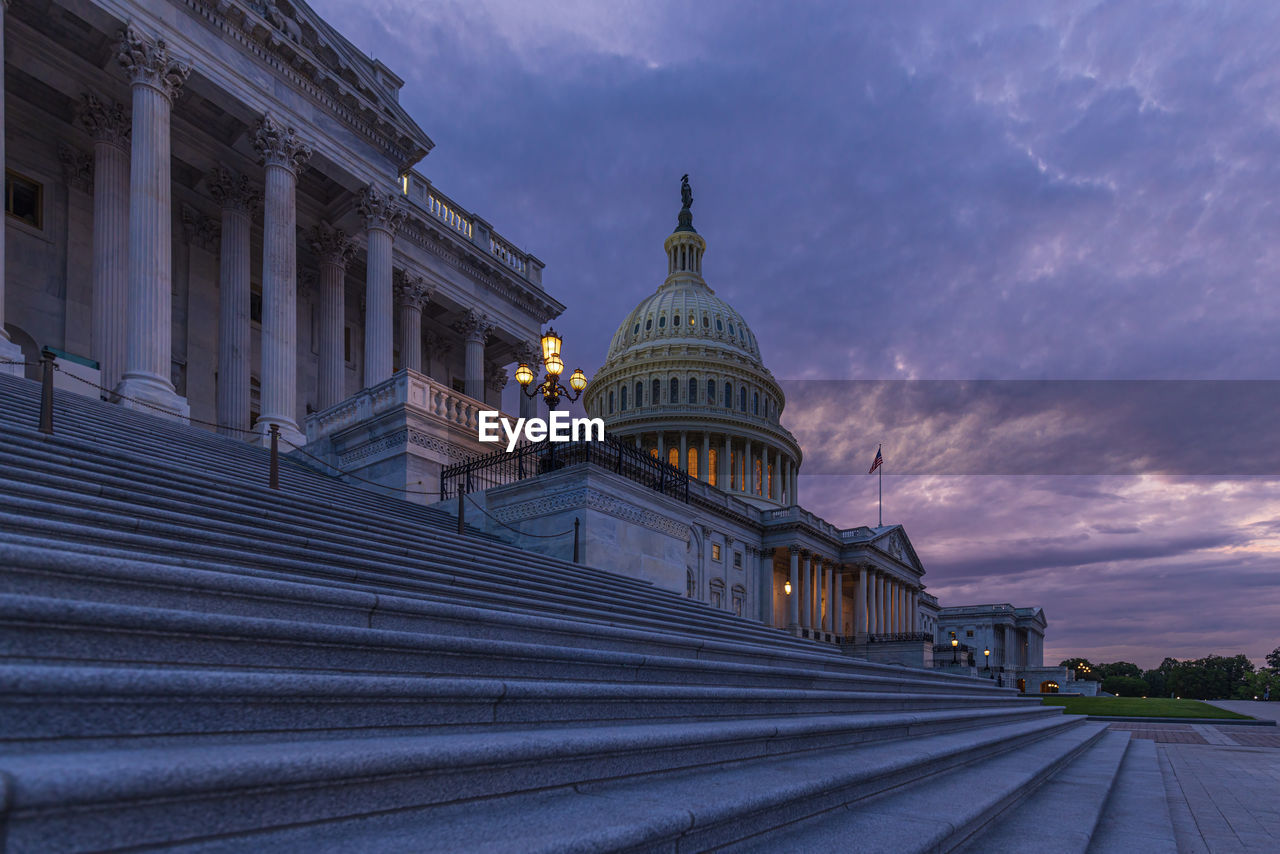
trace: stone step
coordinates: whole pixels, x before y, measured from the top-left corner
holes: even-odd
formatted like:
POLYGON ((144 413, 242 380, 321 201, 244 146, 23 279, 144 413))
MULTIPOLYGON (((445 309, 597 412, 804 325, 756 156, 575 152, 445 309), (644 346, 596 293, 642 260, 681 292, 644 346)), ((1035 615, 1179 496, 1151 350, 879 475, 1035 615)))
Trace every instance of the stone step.
POLYGON ((1161 854, 1178 851, 1155 740, 1134 738, 1130 741, 1110 796, 1101 814, 1088 849, 1089 854, 1161 854))
MULTIPOLYGON (((1029 744, 1008 743, 997 755, 989 755, 970 765, 937 772, 919 784, 894 790, 874 799, 856 803, 835 803, 828 811, 750 838, 724 850, 738 852, 819 851, 856 850, 867 854, 952 851, 988 823, 1007 809, 1085 753, 1094 749, 1106 731, 1106 726, 1081 721, 1080 725, 1053 738, 1029 744)), ((1012 849, 973 847, 973 851, 1030 851, 1053 850, 1051 834, 1032 833, 1012 849)))
POLYGON ((52 749, 84 748, 84 742, 177 737, 245 735, 302 738, 327 733, 339 738, 405 730, 439 731, 484 728, 614 724, 632 721, 699 721, 777 717, 872 715, 898 726, 911 719, 913 727, 966 725, 1053 714, 1037 704, 1009 704, 987 695, 938 695, 886 692, 570 681, 242 672, 238 671, 10 665, 0 669, 0 744, 6 752, 45 745, 52 749))
MULTIPOLYGON (((987 693, 972 681, 946 687, 913 677, 913 671, 861 669, 858 661, 843 669, 826 669, 780 656, 774 661, 733 662, 691 657, 661 656, 590 647, 571 647, 410 631, 305 623, 291 620, 209 614, 144 607, 0 594, 0 656, 13 664, 129 666, 148 668, 256 669, 266 671, 365 674, 429 674, 435 676, 667 683, 689 682, 750 687, 772 686, 818 690, 869 690, 893 693, 987 693)), ((1011 698, 992 692, 993 701, 1038 705, 1038 699, 1011 698)))
POLYGON ((1018 854, 1032 847, 1045 854, 1083 854, 1088 850, 1097 822, 1105 807, 1130 742, 1129 733, 1108 731, 1073 763, 1059 771, 1015 805, 1001 814, 968 840, 962 851, 966 854, 1018 854))
MULTIPOLYGON (((865 717, 632 726, 200 747, 183 747, 3 757, 0 764, 7 787, 7 850, 51 852, 169 844, 188 841, 290 828, 235 842, 240 850, 300 850, 313 847, 295 837, 301 825, 320 822, 320 838, 339 840, 357 817, 443 807, 444 821, 430 809, 411 816, 418 843, 402 850, 491 850, 486 841, 511 833, 525 806, 545 819, 555 816, 560 839, 571 841, 621 813, 634 847, 650 848, 664 836, 685 839, 698 851, 983 758, 1080 728, 1084 722, 1063 716, 888 742, 859 743, 865 717), (559 805, 546 802, 547 789, 563 797, 559 805)), ((361 832, 344 842, 346 850, 389 850, 385 844, 361 832)), ((537 840, 518 835, 507 840, 534 851, 537 840)))

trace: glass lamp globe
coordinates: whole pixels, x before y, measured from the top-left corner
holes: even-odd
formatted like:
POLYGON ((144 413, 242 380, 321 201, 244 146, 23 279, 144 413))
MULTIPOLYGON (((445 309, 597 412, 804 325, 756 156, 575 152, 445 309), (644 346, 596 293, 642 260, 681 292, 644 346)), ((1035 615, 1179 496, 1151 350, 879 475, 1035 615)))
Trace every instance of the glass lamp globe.
POLYGON ((528 364, 520 363, 515 373, 515 377, 518 383, 522 386, 527 386, 533 381, 534 377, 533 373, 528 364))
POLYGON ((571 376, 569 382, 571 388, 575 391, 580 393, 586 388, 588 381, 583 371, 579 368, 574 371, 571 376))
POLYGON ((546 358, 545 365, 547 373, 552 376, 557 376, 562 373, 564 366, 563 360, 556 352, 546 358))
POLYGON ((552 356, 559 356, 562 343, 562 338, 557 334, 553 328, 548 328, 541 339, 541 343, 544 361, 549 361, 552 356))

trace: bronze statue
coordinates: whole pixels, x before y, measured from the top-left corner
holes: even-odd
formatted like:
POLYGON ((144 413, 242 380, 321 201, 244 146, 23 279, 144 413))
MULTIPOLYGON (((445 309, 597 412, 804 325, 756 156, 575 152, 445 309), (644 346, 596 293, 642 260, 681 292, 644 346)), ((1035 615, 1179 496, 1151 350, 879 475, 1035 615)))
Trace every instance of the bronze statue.
POLYGON ((681 180, 681 196, 684 209, 690 209, 692 204, 693 198, 688 178, 688 174, 684 174, 681 180))

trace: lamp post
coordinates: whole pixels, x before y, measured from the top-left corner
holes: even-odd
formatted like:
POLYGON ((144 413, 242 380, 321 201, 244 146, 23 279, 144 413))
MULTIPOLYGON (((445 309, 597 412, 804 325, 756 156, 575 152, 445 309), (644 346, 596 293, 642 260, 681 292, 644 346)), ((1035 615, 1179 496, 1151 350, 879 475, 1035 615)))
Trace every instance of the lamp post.
POLYGON ((960 642, 954 636, 951 640, 951 644, 953 649, 953 665, 958 664, 957 653, 957 649, 960 642))
POLYGON ((580 368, 575 370, 570 377, 569 382, 572 393, 559 383, 559 377, 565 367, 560 354, 562 339, 553 328, 548 328, 541 339, 544 366, 547 376, 542 382, 531 388, 536 375, 527 363, 520 363, 515 373, 515 377, 524 394, 530 398, 534 398, 541 393, 550 409, 554 409, 563 397, 572 402, 577 400, 587 385, 587 378, 580 368))
POLYGON ((989 671, 990 669, 989 663, 990 659, 990 651, 989 647, 984 649, 985 670, 989 671))
POLYGON ((786 595, 791 595, 792 591, 792 586, 789 579, 784 582, 784 590, 786 595))

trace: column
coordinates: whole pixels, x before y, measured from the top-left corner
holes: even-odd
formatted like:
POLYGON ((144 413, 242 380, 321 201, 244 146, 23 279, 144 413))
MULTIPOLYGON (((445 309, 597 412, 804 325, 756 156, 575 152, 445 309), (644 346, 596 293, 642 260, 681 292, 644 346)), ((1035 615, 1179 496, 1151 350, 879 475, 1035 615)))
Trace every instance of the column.
POLYGON ((855 586, 854 615, 852 628, 855 636, 863 635, 866 631, 866 605, 867 601, 866 588, 868 573, 863 565, 856 565, 855 570, 855 586))
POLYGON ((401 367, 420 373, 422 369, 422 314, 431 295, 431 290, 427 287, 424 277, 405 271, 397 270, 393 276, 395 300, 399 310, 398 343, 401 360, 401 367))
POLYGON ((296 185, 298 172, 311 156, 312 148, 299 139, 293 128, 283 125, 267 114, 259 123, 253 143, 264 165, 264 206, 261 343, 261 413, 255 428, 264 444, 268 444, 269 426, 276 423, 287 442, 299 445, 306 443, 297 422, 297 318, 296 185))
POLYGON ((791 594, 788 598, 788 629, 795 632, 799 626, 799 605, 801 590, 799 564, 799 548, 795 546, 789 546, 790 563, 789 570, 790 574, 791 594))
MULTIPOLYGON (((364 388, 370 388, 391 377, 393 370, 393 302, 392 261, 393 237, 405 214, 393 195, 370 185, 361 190, 358 207, 367 231, 367 267, 364 342, 364 388)), ((473 394, 471 373, 468 369, 467 394, 479 398, 483 396, 483 340, 473 394)), ((471 347, 468 343, 467 364, 471 367, 471 347)))
POLYGON ((920 632, 919 623, 919 590, 913 590, 910 597, 910 624, 909 631, 916 633, 920 632))
POLYGON ((465 362, 464 366, 465 384, 465 394, 479 401, 484 401, 484 359, 485 341, 496 325, 486 315, 473 309, 467 309, 460 321, 455 325, 455 329, 463 335, 465 343, 465 362))
POLYGON ((688 472, 687 441, 687 433, 681 430, 680 435, 679 456, 679 468, 683 471, 688 472))
POLYGON ((172 103, 190 72, 189 66, 170 57, 165 41, 149 42, 130 26, 122 34, 117 57, 130 78, 132 94, 132 141, 130 166, 126 357, 124 371, 117 389, 125 405, 153 413, 161 410, 185 421, 189 414, 188 402, 176 393, 171 379, 172 201, 170 149, 170 115, 172 103))
POLYGON ((310 247, 319 258, 318 297, 318 357, 317 405, 319 410, 325 410, 345 399, 345 365, 344 342, 345 314, 345 278, 346 266, 354 254, 355 245, 346 232, 322 221, 314 227, 310 236, 310 247))
POLYGON ((710 438, 709 434, 704 432, 702 438, 701 456, 699 462, 699 479, 710 484, 711 477, 710 460, 709 454, 710 446, 710 438))
POLYGON ((834 630, 837 635, 844 636, 843 607, 843 589, 844 575, 842 571, 843 566, 837 566, 834 578, 834 602, 835 626, 834 630))
POLYGON ((759 612, 762 623, 767 626, 772 626, 774 622, 774 602, 775 598, 773 562, 774 550, 770 547, 766 547, 759 552, 759 612))
POLYGON ((811 592, 812 588, 811 579, 811 565, 810 556, 806 551, 803 556, 803 565, 801 569, 799 593, 800 607, 800 625, 804 630, 812 627, 811 592))
POLYGON ((773 476, 770 480, 769 485, 769 498, 775 501, 780 500, 780 481, 781 477, 780 458, 779 453, 775 450, 769 456, 773 471, 773 476))
POLYGON ((755 493, 755 479, 753 459, 752 444, 750 440, 744 441, 744 455, 743 453, 744 465, 743 492, 754 495, 755 493))
POLYGON ((100 385, 113 389, 122 377, 126 362, 126 338, 129 248, 129 145, 130 121, 124 106, 118 103, 105 103, 94 95, 85 93, 77 113, 77 122, 92 138, 94 145, 93 222, 92 353, 101 368, 100 385))
MULTIPOLYGON (((23 355, 20 347, 11 341, 4 329, 5 277, 5 228, 0 226, 0 361, 23 361, 23 355)), ((3 70, 0 66, 0 164, 5 163, 4 118, 3 70)), ((0 373, 20 377, 24 375, 24 367, 18 364, 0 364, 0 373)), ((3 0, 3 8, 0 8, 0 57, 3 57, 4 39, 4 15, 9 6, 9 0, 3 0)))
MULTIPOLYGON (((515 350, 515 358, 518 363, 527 365, 537 373, 539 368, 542 364, 541 350, 539 344, 534 342, 523 342, 516 345, 515 350)), ((519 393, 519 417, 529 419, 537 416, 537 397, 529 397, 522 388, 519 393)), ((637 434, 635 443, 637 448, 640 447, 640 440, 637 434)))
POLYGON ((242 175, 216 168, 206 179, 211 194, 221 207, 219 283, 218 368, 216 392, 216 418, 221 433, 238 438, 247 438, 240 431, 249 429, 250 414, 251 342, 250 308, 251 294, 251 272, 250 235, 253 211, 261 200, 261 193, 242 175))
POLYGON ((1002 660, 1002 666, 1009 668, 1017 667, 1017 658, 1016 639, 1014 627, 1010 626, 1004 626, 1004 650, 1002 660))
POLYGON ((825 610, 824 631, 835 632, 834 591, 834 565, 828 561, 823 560, 822 565, 823 590, 825 601, 825 610))
POLYGON ((731 457, 731 439, 727 434, 723 439, 722 447, 718 462, 719 471, 718 480, 718 488, 726 492, 731 491, 730 465, 731 457))
POLYGON ((885 577, 881 572, 877 571, 875 578, 875 598, 876 628, 875 630, 877 634, 884 634, 887 630, 885 599, 886 580, 885 577))
POLYGON ((665 442, 665 434, 660 430, 657 435, 657 442, 656 446, 658 454, 658 459, 662 462, 667 462, 665 442))
POLYGON ((789 474, 790 496, 789 503, 795 505, 799 505, 798 496, 798 466, 793 462, 789 464, 789 474))

